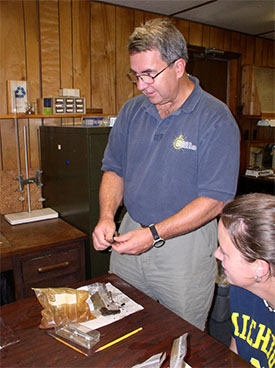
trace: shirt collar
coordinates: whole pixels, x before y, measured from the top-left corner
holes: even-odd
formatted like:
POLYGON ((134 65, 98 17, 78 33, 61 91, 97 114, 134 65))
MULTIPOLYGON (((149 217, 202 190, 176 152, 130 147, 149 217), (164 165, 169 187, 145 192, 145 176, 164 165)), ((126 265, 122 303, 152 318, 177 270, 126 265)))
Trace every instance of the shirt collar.
POLYGON ((193 90, 186 100, 178 110, 182 111, 185 113, 190 113, 194 110, 198 103, 200 99, 202 94, 202 90, 199 84, 199 80, 195 77, 188 75, 188 76, 195 85, 194 89, 193 90))
MULTIPOLYGON (((194 89, 193 90, 186 100, 177 110, 170 114, 173 115, 178 115, 182 112, 187 114, 192 112, 195 108, 201 98, 202 90, 199 84, 199 80, 196 77, 188 75, 188 76, 195 85, 194 89)), ((156 108, 154 104, 151 103, 145 95, 144 94, 144 99, 143 106, 144 110, 153 115, 159 115, 156 108)))

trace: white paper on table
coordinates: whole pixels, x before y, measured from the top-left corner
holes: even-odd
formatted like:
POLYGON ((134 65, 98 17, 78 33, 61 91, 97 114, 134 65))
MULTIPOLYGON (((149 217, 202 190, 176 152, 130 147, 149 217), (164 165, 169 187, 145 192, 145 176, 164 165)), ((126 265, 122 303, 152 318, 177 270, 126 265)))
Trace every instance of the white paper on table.
POLYGON ((160 353, 153 356, 152 356, 148 359, 142 363, 136 365, 131 368, 160 368, 166 357, 166 353, 160 353))
MULTIPOLYGON (((162 365, 166 357, 166 353, 160 353, 151 357, 142 363, 132 366, 132 368, 160 368, 162 365)), ((192 368, 189 364, 183 361, 182 368, 192 368)), ((171 366, 169 367, 171 368, 171 366)))
MULTIPOLYGON (((138 304, 134 301, 124 294, 110 283, 106 283, 107 290, 111 293, 113 301, 120 307, 120 313, 112 315, 106 316, 102 316, 102 314, 98 311, 91 310, 92 313, 96 318, 92 320, 80 323, 74 324, 78 328, 84 332, 86 332, 89 330, 94 330, 112 323, 125 317, 136 312, 144 309, 144 307, 138 304)), ((89 289, 85 286, 78 289, 85 290, 89 289)))

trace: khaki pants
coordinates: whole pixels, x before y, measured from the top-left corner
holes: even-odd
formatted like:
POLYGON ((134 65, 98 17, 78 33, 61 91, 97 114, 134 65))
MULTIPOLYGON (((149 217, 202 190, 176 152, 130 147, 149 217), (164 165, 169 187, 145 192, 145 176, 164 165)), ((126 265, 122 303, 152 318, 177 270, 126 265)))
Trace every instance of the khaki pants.
MULTIPOLYGON (((112 250, 110 265, 110 272, 114 273, 143 292, 158 301, 163 305, 203 331, 211 305, 214 291, 215 281, 217 271, 216 260, 214 255, 217 245, 217 220, 212 220, 211 222, 193 232, 167 240, 164 246, 160 248, 152 248, 143 254, 137 255, 119 254, 112 250)), ((120 234, 139 228, 139 224, 132 220, 128 213, 126 213, 121 224, 120 230, 120 234)))

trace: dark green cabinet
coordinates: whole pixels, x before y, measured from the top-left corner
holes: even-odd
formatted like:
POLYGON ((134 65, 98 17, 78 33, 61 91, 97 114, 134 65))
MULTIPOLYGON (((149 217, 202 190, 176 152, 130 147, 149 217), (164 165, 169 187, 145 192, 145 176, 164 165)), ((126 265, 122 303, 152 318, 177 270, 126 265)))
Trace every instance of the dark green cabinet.
POLYGON ((58 212, 60 217, 72 225, 89 235, 89 241, 86 246, 86 276, 87 278, 100 276, 108 272, 109 264, 109 251, 96 252, 93 247, 91 235, 98 220, 99 212, 98 192, 102 174, 101 168, 103 155, 111 128, 107 127, 63 126, 41 126, 40 131, 42 182, 43 183, 42 192, 45 199, 44 206, 52 208, 58 212))

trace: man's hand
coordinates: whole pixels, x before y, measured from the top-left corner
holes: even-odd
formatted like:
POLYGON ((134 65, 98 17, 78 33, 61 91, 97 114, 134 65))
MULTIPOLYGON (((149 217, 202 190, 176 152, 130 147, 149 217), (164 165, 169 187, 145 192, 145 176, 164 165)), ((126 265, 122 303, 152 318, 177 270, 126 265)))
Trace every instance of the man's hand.
POLYGON ((137 255, 143 253, 152 247, 153 242, 153 238, 151 232, 149 228, 143 228, 141 229, 134 230, 120 236, 116 236, 113 238, 115 242, 111 244, 113 249, 119 253, 133 254, 137 255))
POLYGON ((95 250, 100 251, 104 250, 111 246, 114 240, 114 236, 116 228, 114 221, 110 219, 101 219, 96 226, 94 230, 92 235, 93 243, 95 250))

